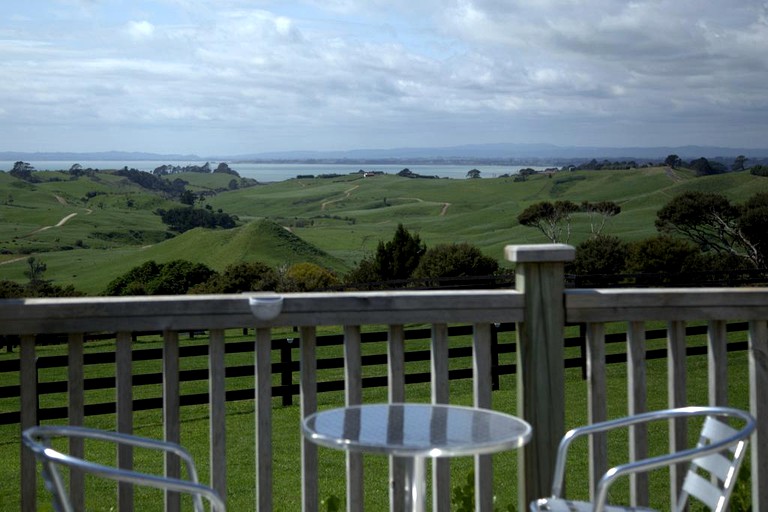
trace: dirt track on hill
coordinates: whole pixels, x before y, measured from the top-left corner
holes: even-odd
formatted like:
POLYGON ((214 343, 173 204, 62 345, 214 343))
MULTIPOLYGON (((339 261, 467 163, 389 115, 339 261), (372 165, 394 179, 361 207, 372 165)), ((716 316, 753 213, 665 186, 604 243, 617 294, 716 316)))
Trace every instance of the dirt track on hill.
POLYGON ((354 185, 354 186, 344 192, 344 196, 343 197, 326 201, 321 204, 321 211, 324 211, 326 209, 327 205, 337 202, 341 201, 350 197, 351 193, 356 189, 359 188, 359 185, 354 185))

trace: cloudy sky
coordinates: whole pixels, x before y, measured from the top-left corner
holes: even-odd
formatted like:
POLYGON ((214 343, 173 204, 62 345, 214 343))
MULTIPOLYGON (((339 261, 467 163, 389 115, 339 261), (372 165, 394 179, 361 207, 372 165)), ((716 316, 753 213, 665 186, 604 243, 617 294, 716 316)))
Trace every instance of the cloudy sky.
POLYGON ((0 151, 142 151, 207 155, 233 155, 278 150, 326 150, 434 146, 500 142, 523 143, 546 142, 566 146, 636 146, 697 144, 768 148, 768 2, 755 0, 9 0, 0 1, 0 151))

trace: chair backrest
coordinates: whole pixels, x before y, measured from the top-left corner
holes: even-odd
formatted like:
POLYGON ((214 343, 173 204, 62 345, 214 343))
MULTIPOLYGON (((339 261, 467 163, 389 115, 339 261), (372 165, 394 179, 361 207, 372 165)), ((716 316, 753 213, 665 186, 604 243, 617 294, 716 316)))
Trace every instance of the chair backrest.
POLYGON ((52 493, 54 509, 58 512, 69 512, 75 510, 59 469, 63 466, 88 474, 120 482, 126 482, 135 485, 152 487, 192 495, 195 512, 201 512, 205 510, 203 499, 209 501, 212 512, 225 512, 224 502, 213 489, 198 483, 196 470, 190 454, 177 444, 173 443, 107 431, 71 426, 38 426, 26 429, 22 434, 23 443, 35 456, 42 466, 42 475, 46 488, 52 493), (57 451, 50 446, 53 438, 91 439, 118 445, 124 445, 156 450, 179 457, 185 465, 188 478, 185 480, 124 469, 93 462, 57 451))
POLYGON ((676 510, 680 511, 684 510, 690 495, 707 505, 711 510, 718 512, 725 510, 733 490, 740 466, 745 456, 749 437, 752 429, 746 428, 739 430, 735 429, 712 416, 707 416, 704 422, 696 448, 704 449, 713 444, 732 437, 735 441, 722 451, 708 454, 692 460, 682 488, 676 510))

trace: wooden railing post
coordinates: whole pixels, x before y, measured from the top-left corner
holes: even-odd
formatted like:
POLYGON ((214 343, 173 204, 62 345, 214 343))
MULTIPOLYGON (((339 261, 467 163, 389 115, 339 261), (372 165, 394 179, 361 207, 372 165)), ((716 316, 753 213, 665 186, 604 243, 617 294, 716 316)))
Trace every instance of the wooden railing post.
POLYGON ((564 405, 564 264, 574 258, 575 250, 572 246, 561 244, 546 245, 512 245, 506 247, 505 254, 508 260, 516 263, 516 289, 525 294, 524 321, 517 326, 517 400, 518 414, 531 424, 533 431, 531 442, 520 451, 518 476, 519 480, 519 510, 526 510, 530 501, 550 494, 558 443, 564 433, 565 418, 564 405))

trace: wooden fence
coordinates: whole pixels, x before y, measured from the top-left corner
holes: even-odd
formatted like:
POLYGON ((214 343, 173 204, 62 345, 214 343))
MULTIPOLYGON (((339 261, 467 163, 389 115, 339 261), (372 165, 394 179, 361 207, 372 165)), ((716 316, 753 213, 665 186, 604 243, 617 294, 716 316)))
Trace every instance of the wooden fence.
MULTIPOLYGON (((282 405, 293 405, 293 399, 301 394, 297 377, 300 372, 300 363, 293 351, 298 351, 299 337, 271 339, 272 360, 271 373, 279 376, 279 383, 272 385, 272 397, 281 397, 282 405)), ((515 323, 491 324, 490 352, 493 390, 499 389, 499 376, 515 374, 516 364, 499 364, 499 355, 516 353, 516 341, 499 341, 499 333, 515 333, 515 323)), ((39 408, 40 395, 68 393, 67 380, 43 381, 38 376, 36 385, 38 400, 37 420, 42 421, 68 418, 67 406, 39 408)), ((579 356, 564 358, 564 368, 581 368, 583 377, 587 378, 586 324, 579 324, 579 335, 564 338, 564 348, 579 348, 579 356)), ((36 371, 68 367, 68 355, 37 357, 36 371)), ((84 391, 115 389, 115 376, 84 379, 84 391)), ((84 355, 84 366, 107 364, 115 365, 115 352, 95 352, 84 355)), ((162 361, 164 351, 160 348, 132 350, 132 361, 162 361)), ((85 404, 84 416, 116 413, 116 402, 85 404)), ((133 377, 133 386, 162 385, 163 373, 139 373, 133 377)), ((162 397, 133 399, 133 411, 163 409, 162 397)), ((225 378, 254 377, 254 365, 225 366, 225 378)), ((245 353, 253 355, 254 347, 252 341, 236 341, 225 343, 225 354, 245 353)), ((209 369, 180 370, 179 382, 208 381, 209 369)), ((209 351, 207 345, 180 346, 179 355, 181 359, 192 357, 208 357, 209 351)), ((253 400, 254 387, 227 389, 226 401, 253 400)), ((180 404, 184 406, 208 404, 209 393, 180 394, 180 404)), ((344 342, 343 334, 317 336, 317 347, 342 347, 344 342)), ((317 382, 317 393, 344 391, 344 380, 327 380, 317 382)), ((405 362, 429 362, 431 355, 429 349, 405 351, 405 362)), ((431 329, 410 329, 404 331, 404 341, 430 340, 431 329)), ((339 357, 317 359, 318 369, 343 369, 344 357, 339 357)), ((361 343, 386 343, 388 332, 382 331, 361 333, 361 343)), ((386 353, 362 356, 361 366, 387 366, 386 353)), ((473 336, 472 325, 448 326, 448 338, 473 336)), ((18 374, 20 365, 18 359, 0 360, 0 374, 18 374)), ((385 387, 389 384, 386 376, 371 376, 362 379, 363 388, 385 387)), ((405 374, 405 384, 427 383, 431 380, 429 371, 405 374)), ((20 410, 0 411, 0 425, 20 423, 20 410)), ((449 369, 449 380, 472 379, 472 367, 449 369)), ((20 385, 0 385, 0 399, 20 397, 20 385)), ((472 358, 472 346, 449 348, 448 358, 472 358)), ((748 322, 731 322, 726 325, 727 333, 748 333, 748 322)), ((645 330, 645 340, 665 340, 668 334, 666 329, 645 330)), ((606 334, 605 344, 625 343, 627 339, 626 331, 606 334)), ((606 354, 605 364, 627 363, 627 352, 606 354)), ((685 327, 686 337, 707 335, 707 325, 685 327)), ((667 358, 666 348, 646 350, 646 360, 667 358)), ((686 350, 688 356, 707 356, 707 346, 688 346, 686 350)), ((41 336, 36 341, 37 346, 63 342, 59 337, 41 336)), ((86 336, 85 343, 91 340, 115 340, 114 334, 101 333, 86 336)), ((744 341, 728 343, 728 351, 747 351, 748 343, 744 341)), ((189 337, 207 337, 207 331, 189 332, 189 337)), ((161 333, 135 333, 142 335, 161 335, 161 333)), ((15 380, 11 377, 3 380, 15 380)))

